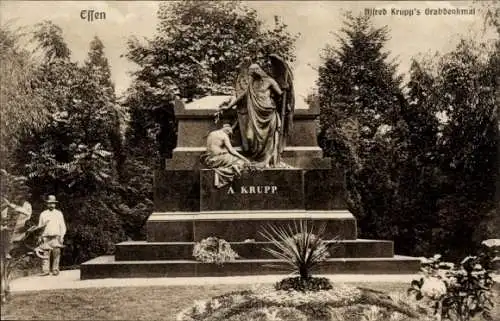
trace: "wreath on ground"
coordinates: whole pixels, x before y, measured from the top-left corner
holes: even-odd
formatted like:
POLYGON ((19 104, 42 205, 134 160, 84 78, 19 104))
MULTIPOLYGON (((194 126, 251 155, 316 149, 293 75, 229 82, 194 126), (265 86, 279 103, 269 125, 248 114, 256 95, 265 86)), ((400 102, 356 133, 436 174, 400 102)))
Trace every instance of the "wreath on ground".
POLYGON ((196 260, 205 263, 209 263, 222 264, 226 262, 230 262, 236 260, 239 256, 231 247, 229 243, 223 239, 215 237, 208 237, 199 242, 194 245, 193 254, 196 260))

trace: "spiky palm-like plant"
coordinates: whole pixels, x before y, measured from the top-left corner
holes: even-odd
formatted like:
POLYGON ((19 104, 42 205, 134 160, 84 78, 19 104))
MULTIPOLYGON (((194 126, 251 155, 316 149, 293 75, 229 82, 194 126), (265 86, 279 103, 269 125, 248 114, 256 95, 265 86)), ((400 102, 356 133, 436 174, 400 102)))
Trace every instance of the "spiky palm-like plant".
POLYGON ((323 223, 315 233, 313 224, 308 224, 308 222, 302 220, 291 224, 286 227, 269 225, 267 229, 260 233, 262 236, 272 243, 272 247, 265 248, 266 251, 276 258, 285 261, 291 271, 299 275, 301 280, 309 280, 312 275, 312 270, 322 262, 329 256, 329 244, 322 240, 326 227, 323 223))

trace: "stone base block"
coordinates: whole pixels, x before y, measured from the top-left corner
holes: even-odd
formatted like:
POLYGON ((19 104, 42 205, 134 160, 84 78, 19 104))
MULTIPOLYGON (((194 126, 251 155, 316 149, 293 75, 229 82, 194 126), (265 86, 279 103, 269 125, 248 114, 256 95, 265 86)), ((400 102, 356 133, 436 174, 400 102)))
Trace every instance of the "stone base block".
POLYGON ((214 187, 215 173, 213 170, 200 170, 200 211, 238 211, 289 210, 305 210, 304 173, 302 170, 286 169, 281 170, 267 170, 243 173, 240 178, 234 180, 230 185, 220 188, 214 187))
MULTIPOLYGON (((154 207, 156 212, 234 211, 313 210, 338 210, 346 208, 344 181, 343 173, 337 169, 269 169, 254 171, 244 171, 242 175, 229 184, 221 188, 215 187, 215 171, 206 169, 200 170, 160 170, 155 173, 154 190, 154 207)), ((299 158, 294 159, 300 163, 299 158)))
POLYGON ((326 228, 325 240, 335 239, 348 240, 355 240, 357 236, 356 220, 350 212, 345 210, 336 211, 290 211, 248 212, 244 211, 236 212, 221 212, 183 213, 179 212, 163 213, 153 213, 147 220, 147 242, 196 242, 208 237, 215 236, 233 242, 242 242, 249 239, 257 241, 266 241, 260 233, 271 224, 275 226, 282 226, 287 227, 301 220, 308 221, 316 229, 325 224, 326 228))
MULTIPOLYGON (((129 242, 123 242, 116 245, 115 257, 116 261, 165 260, 193 260, 192 254, 195 242, 157 242, 131 241, 129 242)), ((337 242, 333 241, 329 242, 330 257, 335 258, 348 258, 393 257, 393 242, 387 241, 356 239, 358 240, 341 240, 337 242)), ((274 258, 264 249, 268 247, 275 248, 268 242, 230 242, 231 246, 239 255, 243 259, 269 259, 274 258)))
POLYGON ((154 205, 155 209, 166 209, 169 211, 192 211, 196 212, 200 210, 200 172, 191 170, 180 170, 178 171, 159 171, 155 172, 154 185, 154 205))
MULTIPOLYGON (((190 260, 130 261, 115 261, 114 256, 102 256, 84 263, 80 267, 80 276, 82 280, 89 279, 112 278, 178 277, 203 277, 226 276, 267 275, 281 275, 285 276, 289 273, 283 261, 275 260, 239 260, 221 265, 202 263, 190 260)), ((392 258, 353 258, 347 259, 331 258, 312 272, 316 274, 413 274, 418 272, 420 265, 420 260, 415 258, 402 256, 396 256, 392 258)))

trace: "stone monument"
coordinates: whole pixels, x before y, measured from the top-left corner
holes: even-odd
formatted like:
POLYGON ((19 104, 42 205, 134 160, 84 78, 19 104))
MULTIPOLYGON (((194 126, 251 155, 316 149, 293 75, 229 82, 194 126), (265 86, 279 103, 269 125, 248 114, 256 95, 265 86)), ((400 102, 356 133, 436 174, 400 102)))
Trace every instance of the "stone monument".
POLYGON ((147 240, 123 242, 116 245, 115 256, 100 256, 81 265, 81 279, 132 277, 169 277, 274 274, 285 273, 268 265, 276 262, 263 248, 269 245, 260 233, 270 224, 287 226, 297 220, 307 220, 315 225, 326 225, 326 240, 341 240, 328 260, 315 272, 322 274, 345 273, 417 273, 421 262, 413 257, 394 256, 393 241, 358 239, 356 220, 348 210, 344 198, 344 179, 342 174, 322 152, 317 143, 317 119, 320 107, 295 99, 291 69, 279 56, 271 55, 272 77, 247 58, 240 66, 240 72, 235 85, 235 96, 208 96, 187 104, 180 100, 176 101, 175 114, 178 121, 178 140, 171 159, 166 159, 165 168, 155 173, 154 192, 155 211, 147 220, 147 240), (210 236, 227 240, 239 255, 239 259, 219 265, 197 262, 192 255, 194 244, 210 236), (214 122, 214 114, 219 122, 214 122))

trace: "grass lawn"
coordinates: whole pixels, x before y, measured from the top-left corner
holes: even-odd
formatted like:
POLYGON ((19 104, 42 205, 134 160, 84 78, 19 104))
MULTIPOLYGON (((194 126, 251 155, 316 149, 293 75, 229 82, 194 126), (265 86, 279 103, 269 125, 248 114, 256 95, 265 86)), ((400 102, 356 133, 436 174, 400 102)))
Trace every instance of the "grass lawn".
MULTIPOLYGON (((169 286, 147 287, 95 288, 14 293, 11 301, 1 308, 1 320, 151 320, 161 320, 174 321, 177 313, 195 300, 205 299, 231 291, 247 289, 249 285, 212 285, 208 286, 169 286)), ((389 292, 396 291, 405 291, 408 285, 391 283, 364 283, 354 284, 350 285, 365 287, 389 292)), ((500 320, 500 308, 497 304, 494 314, 494 320, 500 320)))

